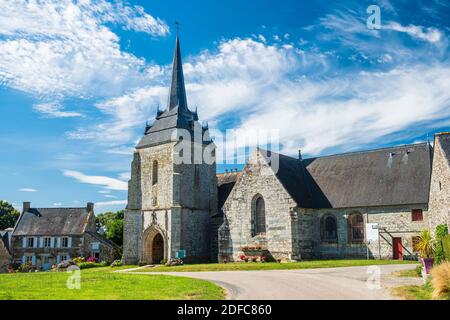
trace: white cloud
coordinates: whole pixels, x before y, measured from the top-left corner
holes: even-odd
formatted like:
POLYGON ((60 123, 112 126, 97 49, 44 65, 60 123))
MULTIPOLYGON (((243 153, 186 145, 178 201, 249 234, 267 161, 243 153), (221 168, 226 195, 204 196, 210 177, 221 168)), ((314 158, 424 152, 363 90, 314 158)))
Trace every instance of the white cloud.
POLYGON ((37 192, 38 190, 31 188, 21 188, 19 189, 18 190, 18 191, 23 192, 37 192))
POLYGON ((131 173, 129 172, 124 172, 119 174, 119 179, 125 181, 126 181, 130 180, 131 176, 131 173))
POLYGON ((57 103, 42 103, 38 104, 35 104, 33 107, 34 110, 39 112, 50 118, 61 118, 76 117, 80 117, 84 116, 80 113, 76 112, 63 111, 63 108, 61 104, 57 103))
POLYGON ((168 34, 168 26, 162 21, 144 12, 142 7, 128 5, 119 0, 113 2, 84 0, 78 1, 65 0, 27 1, 15 0, 13 1, 2 1, 0 5, 0 83, 39 96, 60 97, 73 96, 85 98, 91 96, 108 96, 120 94, 125 89, 139 84, 147 75, 145 69, 145 61, 121 50, 118 37, 110 28, 111 24, 119 25, 125 29, 144 32, 153 36, 163 36, 168 34))
POLYGON ((104 196, 104 197, 109 198, 117 198, 117 197, 113 195, 107 195, 109 194, 105 195, 104 196))
POLYGON ((107 189, 116 190, 128 190, 128 184, 121 180, 108 177, 104 176, 89 176, 77 171, 69 170, 63 170, 63 174, 66 176, 71 177, 82 183, 97 185, 101 186, 107 189))
POLYGON ((106 206, 112 206, 121 205, 126 206, 127 204, 127 200, 112 200, 114 201, 97 202, 96 201, 95 206, 101 207, 106 206))
POLYGON ((55 202, 57 203, 53 203, 53 206, 59 207, 57 206, 62 206, 62 203, 60 202, 55 202))
MULTIPOLYGON (((223 128, 224 120, 233 119, 230 128, 249 131, 258 129, 279 130, 280 140, 284 145, 284 152, 294 153, 301 146, 305 153, 316 154, 330 148, 345 150, 366 145, 386 135, 403 131, 407 134, 413 131, 420 134, 429 130, 427 126, 417 124, 450 117, 448 105, 450 97, 450 65, 447 61, 428 63, 412 63, 398 66, 384 72, 347 70, 327 78, 327 73, 332 66, 329 57, 315 51, 303 51, 291 45, 264 43, 256 40, 235 38, 221 42, 217 51, 204 51, 199 55, 186 60, 184 67, 190 106, 198 106, 201 120, 207 120, 223 128)), ((96 130, 84 129, 88 137, 117 144, 134 142, 136 137, 142 136, 143 119, 154 116, 151 104, 166 99, 167 87, 161 86, 160 77, 170 78, 165 66, 154 85, 135 90, 127 95, 100 103, 96 106, 113 120, 98 125, 96 130)), ((380 56, 383 63, 390 62, 394 59, 390 52, 380 56)))
POLYGON ((112 191, 108 190, 101 190, 99 191, 98 192, 98 193, 103 194, 108 194, 112 191))
POLYGON ((386 25, 382 27, 385 29, 388 29, 404 33, 406 33, 412 37, 420 39, 432 43, 436 43, 440 41, 443 37, 442 32, 437 29, 432 27, 426 28, 422 26, 413 25, 403 26, 396 22, 391 22, 386 25))

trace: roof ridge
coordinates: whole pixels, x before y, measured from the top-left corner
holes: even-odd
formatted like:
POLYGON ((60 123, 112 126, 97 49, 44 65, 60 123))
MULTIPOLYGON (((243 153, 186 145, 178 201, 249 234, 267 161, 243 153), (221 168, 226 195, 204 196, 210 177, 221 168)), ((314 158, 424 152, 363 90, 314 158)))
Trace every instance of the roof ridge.
POLYGON ((401 145, 388 147, 384 147, 373 149, 369 149, 357 151, 353 151, 347 152, 328 155, 319 156, 315 157, 306 158, 302 159, 304 160, 316 159, 321 158, 336 157, 343 156, 360 154, 364 153, 377 152, 385 150, 400 148, 404 148, 408 147, 417 146, 427 145, 429 143, 425 142, 421 142, 423 143, 419 143, 407 144, 401 145))

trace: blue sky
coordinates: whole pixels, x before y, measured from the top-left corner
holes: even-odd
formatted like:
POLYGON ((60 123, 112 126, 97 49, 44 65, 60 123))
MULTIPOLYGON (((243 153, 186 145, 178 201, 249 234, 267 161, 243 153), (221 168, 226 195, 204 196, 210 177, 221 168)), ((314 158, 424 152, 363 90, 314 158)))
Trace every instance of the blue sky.
MULTIPOLYGON (((2 116, 0 131, 0 197, 20 207, 22 201, 30 200, 37 207, 80 206, 89 201, 96 202, 96 212, 121 209, 126 203, 126 182, 128 178, 133 147, 142 134, 146 121, 154 117, 157 106, 165 107, 175 35, 174 20, 182 23, 180 33, 189 105, 198 107, 200 118, 217 130, 278 130, 282 152, 294 156, 301 147, 306 157, 423 141, 438 131, 449 131, 450 117, 449 5, 447 1, 195 1, 160 0, 156 1, 17 1, 0 2, 0 105, 2 116), (381 29, 367 29, 368 6, 374 4, 381 8, 381 29)), ((236 164, 220 165, 218 169, 241 167, 236 164)))

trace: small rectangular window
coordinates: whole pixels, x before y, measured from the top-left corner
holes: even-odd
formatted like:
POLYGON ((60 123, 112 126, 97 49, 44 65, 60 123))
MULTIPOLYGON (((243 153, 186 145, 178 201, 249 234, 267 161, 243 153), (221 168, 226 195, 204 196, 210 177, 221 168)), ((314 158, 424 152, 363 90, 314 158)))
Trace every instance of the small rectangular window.
POLYGON ((422 209, 413 209, 412 212, 412 221, 423 221, 423 213, 422 209))
POLYGON ((44 247, 47 248, 51 247, 51 238, 49 237, 45 237, 44 240, 44 247))
POLYGON ((29 237, 27 240, 27 247, 31 248, 34 247, 34 237, 29 237))
POLYGON ((66 248, 68 247, 68 239, 67 237, 63 237, 62 239, 61 237, 61 247, 66 248))
POLYGON ((25 259, 25 263, 29 263, 32 264, 33 260, 33 256, 26 256, 25 259))

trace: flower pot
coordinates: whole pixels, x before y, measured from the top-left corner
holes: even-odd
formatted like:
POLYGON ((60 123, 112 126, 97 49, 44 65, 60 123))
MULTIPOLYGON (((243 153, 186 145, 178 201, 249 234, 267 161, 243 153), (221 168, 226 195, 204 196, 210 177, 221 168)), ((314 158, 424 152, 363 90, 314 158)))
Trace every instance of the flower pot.
POLYGON ((423 268, 425 274, 428 275, 431 273, 431 269, 433 268, 434 262, 434 258, 423 258, 419 259, 421 260, 423 268))

